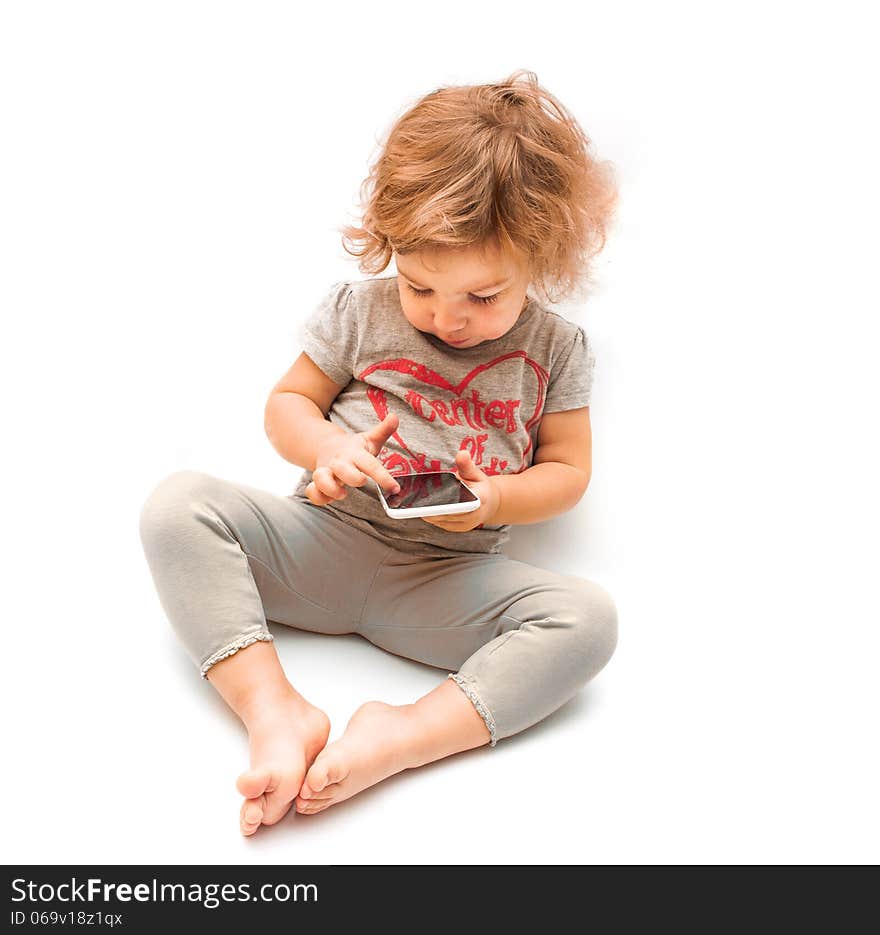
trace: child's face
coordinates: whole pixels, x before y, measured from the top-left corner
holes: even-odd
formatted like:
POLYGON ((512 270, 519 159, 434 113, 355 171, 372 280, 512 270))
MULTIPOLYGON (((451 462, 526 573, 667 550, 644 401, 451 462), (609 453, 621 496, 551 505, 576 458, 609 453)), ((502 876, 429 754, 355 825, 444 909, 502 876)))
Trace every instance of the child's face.
POLYGON ((528 271, 526 265, 506 257, 494 246, 482 253, 477 247, 468 246, 395 255, 400 302, 407 320, 420 331, 432 333, 453 347, 473 347, 484 341, 499 338, 513 327, 527 303, 528 271))

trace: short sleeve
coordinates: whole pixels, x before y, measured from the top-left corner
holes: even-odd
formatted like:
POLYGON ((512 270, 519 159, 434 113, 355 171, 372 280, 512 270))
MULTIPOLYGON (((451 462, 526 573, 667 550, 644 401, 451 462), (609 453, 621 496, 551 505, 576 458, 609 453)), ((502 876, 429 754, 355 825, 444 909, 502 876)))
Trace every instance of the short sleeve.
POLYGON ((346 385, 353 379, 357 355, 359 336, 357 309, 350 282, 336 282, 296 331, 301 348, 330 379, 339 384, 346 385))
POLYGON ((590 405, 591 393, 595 367, 595 359, 590 341, 583 329, 578 326, 576 332, 568 347, 560 354, 558 359, 552 366, 544 409, 545 413, 575 409, 590 405))

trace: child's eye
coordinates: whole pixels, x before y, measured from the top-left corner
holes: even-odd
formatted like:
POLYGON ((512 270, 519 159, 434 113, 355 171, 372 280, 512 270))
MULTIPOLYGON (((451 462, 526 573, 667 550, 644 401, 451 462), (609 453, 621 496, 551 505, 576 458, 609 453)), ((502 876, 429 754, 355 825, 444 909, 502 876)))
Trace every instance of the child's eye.
MULTIPOLYGON (((499 298, 500 292, 493 295, 482 297, 481 296, 469 295, 469 298, 476 303, 485 304, 490 304, 496 301, 499 298)), ((407 284, 410 290, 416 295, 422 297, 427 296, 432 290, 419 290, 409 284, 407 284)))

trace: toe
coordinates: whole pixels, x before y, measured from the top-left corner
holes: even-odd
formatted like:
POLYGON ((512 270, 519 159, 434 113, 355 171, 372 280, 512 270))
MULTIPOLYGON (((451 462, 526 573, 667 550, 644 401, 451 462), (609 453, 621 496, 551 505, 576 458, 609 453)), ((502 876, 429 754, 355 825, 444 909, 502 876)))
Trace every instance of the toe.
POLYGON ((297 810, 303 810, 319 803, 324 803, 329 802, 332 798, 332 796, 324 795, 316 796, 306 799, 301 796, 297 797, 294 803, 297 810))
POLYGON ((269 771, 263 768, 249 769, 239 776, 236 784, 239 792, 246 797, 241 807, 240 820, 242 832, 246 834, 252 834, 263 821, 266 810, 266 799, 265 790, 271 786, 271 776, 269 771))
POLYGON ((262 821, 263 824, 270 825, 276 824, 288 813, 291 807, 293 798, 292 795, 285 796, 279 795, 269 796, 262 821))
POLYGON ((327 775, 326 758, 320 755, 308 771, 300 791, 300 796, 305 799, 309 799, 326 786, 328 780, 327 775))
POLYGON ((307 774, 300 795, 307 799, 322 791, 330 784, 339 782, 345 777, 345 772, 341 757, 338 751, 327 747, 317 758, 307 774))
POLYGON ((273 825, 282 819, 289 811, 296 793, 302 773, 285 774, 283 771, 273 772, 264 797, 262 824, 273 825))
POLYGON ((297 802, 297 811, 301 814, 307 815, 314 814, 319 811, 325 810, 329 804, 326 800, 312 800, 304 802, 297 802))
POLYGON ((263 803, 262 798, 253 800, 249 799, 244 802, 242 807, 241 814, 242 820, 247 824, 257 824, 262 821, 264 813, 263 803))
POLYGON ((284 770, 266 766, 249 769, 240 775, 237 782, 238 789, 247 799, 242 808, 242 818, 250 823, 275 824, 289 811, 296 789, 295 776, 286 776, 284 770))
POLYGON ((240 774, 237 780, 236 786, 240 794, 247 798, 256 798, 263 794, 269 787, 272 779, 271 772, 267 767, 255 767, 247 770, 240 774))
POLYGON ((261 799, 253 800, 247 799, 242 805, 240 815, 240 827, 243 834, 248 835, 253 834, 257 829, 261 823, 263 812, 261 805, 261 799))

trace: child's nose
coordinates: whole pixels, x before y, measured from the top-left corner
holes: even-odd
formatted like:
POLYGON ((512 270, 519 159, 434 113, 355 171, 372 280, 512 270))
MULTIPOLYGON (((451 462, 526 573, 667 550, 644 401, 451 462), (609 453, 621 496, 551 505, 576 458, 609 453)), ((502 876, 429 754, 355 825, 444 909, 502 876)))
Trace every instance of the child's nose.
POLYGON ((445 334, 452 334, 463 329, 467 323, 463 317, 453 309, 449 308, 441 308, 434 311, 434 323, 437 330, 441 331, 445 334))

